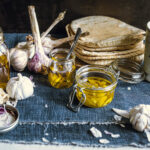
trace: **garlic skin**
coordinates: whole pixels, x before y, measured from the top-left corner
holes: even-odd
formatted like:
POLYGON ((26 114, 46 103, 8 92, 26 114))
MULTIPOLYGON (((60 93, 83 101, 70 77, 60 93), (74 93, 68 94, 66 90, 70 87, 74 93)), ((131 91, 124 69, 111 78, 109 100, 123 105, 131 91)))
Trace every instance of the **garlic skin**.
POLYGON ((136 106, 130 110, 129 115, 131 125, 132 123, 133 128, 137 130, 138 131, 142 132, 146 129, 150 129, 150 105, 141 104, 137 106, 136 106))
POLYGON ((9 95, 5 93, 3 89, 1 87, 0 89, 0 105, 6 103, 9 99, 9 95))
POLYGON ((33 57, 35 52, 35 47, 34 45, 29 43, 30 42, 21 42, 19 43, 18 43, 16 47, 11 49, 10 52, 10 63, 15 70, 18 71, 23 71, 27 65, 28 59, 33 57))
POLYGON ((28 77, 24 76, 23 77, 20 73, 16 75, 18 76, 16 77, 11 78, 7 84, 6 89, 7 92, 10 97, 16 100, 20 100, 25 99, 33 95, 34 91, 34 84, 28 77))

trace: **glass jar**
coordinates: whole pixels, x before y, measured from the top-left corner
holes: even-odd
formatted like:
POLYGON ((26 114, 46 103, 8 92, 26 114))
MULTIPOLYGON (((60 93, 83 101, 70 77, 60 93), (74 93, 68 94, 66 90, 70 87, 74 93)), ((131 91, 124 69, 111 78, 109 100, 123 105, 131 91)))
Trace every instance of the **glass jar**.
POLYGON ((115 89, 117 85, 119 73, 116 73, 112 68, 112 67, 107 68, 103 68, 96 66, 91 65, 87 65, 80 68, 76 73, 75 80, 76 78, 76 83, 74 86, 72 93, 71 93, 69 98, 69 102, 67 106, 72 110, 76 112, 79 111, 80 107, 83 105, 90 107, 95 108, 103 107, 110 103, 113 100, 115 89), (73 106, 73 104, 75 93, 79 103, 79 104, 75 106, 73 106))
POLYGON ((127 59, 119 59, 117 60, 112 63, 112 67, 114 70, 118 72, 119 70, 120 74, 119 79, 125 82, 131 83, 134 84, 139 83, 145 79, 145 75, 142 64, 139 63, 134 61, 135 60, 127 59))
POLYGON ((51 63, 49 67, 48 80, 52 87, 59 88, 68 88, 72 86, 74 81, 76 68, 75 63, 75 55, 73 52, 68 60, 65 59, 69 51, 70 50, 64 49, 55 49, 51 51, 50 54, 51 63))
POLYGON ((3 33, 1 27, 0 29, 0 88, 1 88, 5 89, 8 81, 9 81, 10 77, 10 65, 9 56, 9 52, 7 47, 4 42, 3 33))

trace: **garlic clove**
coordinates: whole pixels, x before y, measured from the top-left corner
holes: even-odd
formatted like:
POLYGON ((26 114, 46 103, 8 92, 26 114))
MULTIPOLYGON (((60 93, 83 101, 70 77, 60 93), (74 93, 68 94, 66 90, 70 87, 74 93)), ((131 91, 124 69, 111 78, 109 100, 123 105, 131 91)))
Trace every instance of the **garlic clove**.
POLYGON ((35 45, 31 44, 28 48, 28 58, 31 59, 32 59, 35 54, 35 45))
POLYGON ((141 115, 137 121, 136 122, 135 126, 133 126, 136 130, 141 132, 144 131, 147 126, 148 123, 147 118, 145 115, 141 115))

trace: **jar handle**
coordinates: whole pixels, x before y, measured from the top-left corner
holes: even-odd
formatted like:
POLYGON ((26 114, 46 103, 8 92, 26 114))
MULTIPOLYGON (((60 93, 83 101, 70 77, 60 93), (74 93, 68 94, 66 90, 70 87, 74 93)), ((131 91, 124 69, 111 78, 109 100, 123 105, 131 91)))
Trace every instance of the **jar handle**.
POLYGON ((71 92, 69 97, 69 101, 67 105, 68 108, 75 112, 79 112, 81 106, 85 103, 86 97, 84 93, 82 88, 76 86, 78 85, 76 83, 73 87, 73 91, 71 92), (82 94, 82 97, 78 105, 74 106, 73 107, 74 96, 75 98, 75 94, 77 91, 77 87, 79 89, 82 94))

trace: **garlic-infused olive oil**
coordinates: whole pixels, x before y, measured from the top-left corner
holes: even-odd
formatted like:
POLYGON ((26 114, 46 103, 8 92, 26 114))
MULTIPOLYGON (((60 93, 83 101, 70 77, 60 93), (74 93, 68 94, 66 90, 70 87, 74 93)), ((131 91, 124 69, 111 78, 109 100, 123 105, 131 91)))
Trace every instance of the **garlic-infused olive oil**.
POLYGON ((110 81, 104 78, 100 77, 87 77, 85 78, 84 78, 82 83, 80 84, 78 84, 77 92, 76 95, 79 101, 82 97, 82 93, 79 89, 79 88, 83 88, 83 92, 85 94, 86 100, 84 104, 85 105, 89 107, 97 108, 98 107, 102 107, 110 103, 112 100, 114 96, 114 92, 115 86, 114 89, 108 91, 102 90, 97 90, 97 88, 102 88, 102 89, 107 87, 112 84, 110 81), (84 89, 84 87, 85 87, 87 88, 84 89))
POLYGON ((0 57, 0 88, 1 88, 5 89, 6 87, 6 85, 10 78, 10 74, 9 63, 7 57, 8 56, 2 55, 0 57))
POLYGON ((3 34, 1 28, 0 29, 0 88, 5 89, 8 81, 9 81, 10 77, 10 70, 9 57, 9 53, 7 48, 3 41, 3 34))

